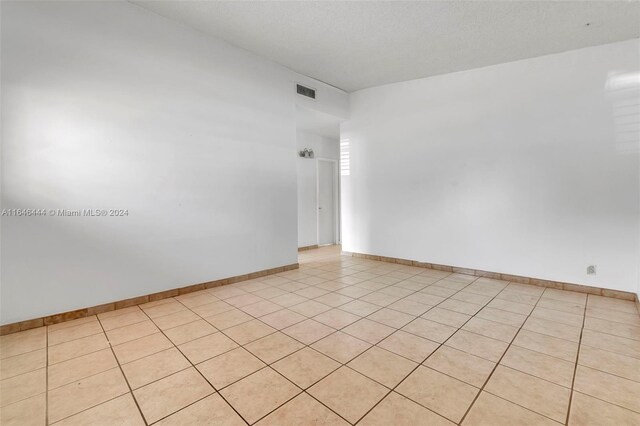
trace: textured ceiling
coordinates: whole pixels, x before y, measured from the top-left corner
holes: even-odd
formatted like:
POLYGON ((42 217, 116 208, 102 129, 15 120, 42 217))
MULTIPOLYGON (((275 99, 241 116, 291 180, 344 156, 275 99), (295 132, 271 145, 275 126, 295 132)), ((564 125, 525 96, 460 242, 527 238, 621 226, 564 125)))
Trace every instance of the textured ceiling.
POLYGON ((271 1, 249 2, 227 1, 133 1, 138 5, 222 39, 231 44, 275 61, 293 70, 350 92, 373 86, 474 68, 585 47, 640 37, 640 2, 608 2, 484 1, 407 2, 401 1, 366 2, 318 1, 282 2, 271 1))

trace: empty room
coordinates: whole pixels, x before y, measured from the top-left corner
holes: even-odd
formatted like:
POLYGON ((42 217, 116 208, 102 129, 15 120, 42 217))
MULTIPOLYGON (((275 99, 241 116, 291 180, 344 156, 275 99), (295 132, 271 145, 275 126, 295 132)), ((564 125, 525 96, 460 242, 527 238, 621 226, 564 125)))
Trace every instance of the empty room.
POLYGON ((640 1, 45 1, 1 0, 0 5, 0 425, 5 426, 275 425, 449 426, 640 426, 640 1))

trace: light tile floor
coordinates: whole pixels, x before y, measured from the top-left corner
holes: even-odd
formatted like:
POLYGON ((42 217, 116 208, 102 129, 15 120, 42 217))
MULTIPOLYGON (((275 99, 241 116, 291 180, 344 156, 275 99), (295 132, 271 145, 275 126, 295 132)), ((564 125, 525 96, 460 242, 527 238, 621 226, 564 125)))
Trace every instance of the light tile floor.
POLYGON ((5 425, 143 425, 235 424, 282 425, 340 424, 385 425, 554 425, 640 425, 640 317, 632 302, 342 256, 335 246, 301 253, 301 269, 2 337, 0 341, 1 369, 0 424, 5 425))

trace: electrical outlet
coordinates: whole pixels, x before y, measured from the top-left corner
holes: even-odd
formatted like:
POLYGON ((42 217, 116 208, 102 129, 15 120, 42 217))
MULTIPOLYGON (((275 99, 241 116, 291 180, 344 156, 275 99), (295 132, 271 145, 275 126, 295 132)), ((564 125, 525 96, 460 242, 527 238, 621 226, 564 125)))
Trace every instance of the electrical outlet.
POLYGON ((595 275, 596 273, 596 265, 589 265, 587 268, 587 274, 590 275, 595 275))

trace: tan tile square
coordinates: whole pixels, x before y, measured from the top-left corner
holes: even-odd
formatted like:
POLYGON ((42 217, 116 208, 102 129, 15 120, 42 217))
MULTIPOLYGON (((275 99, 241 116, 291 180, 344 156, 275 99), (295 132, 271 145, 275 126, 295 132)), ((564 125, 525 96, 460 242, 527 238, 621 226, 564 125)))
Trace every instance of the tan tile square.
POLYGON ((531 332, 527 330, 521 330, 513 341, 513 345, 539 352, 552 356, 563 359, 570 362, 575 362, 577 354, 578 345, 577 343, 537 333, 531 332))
POLYGON ((49 391, 48 396, 48 420, 52 423, 107 401, 116 397, 127 393, 129 389, 119 368, 115 368, 83 379, 49 391))
POLYGON ((510 291, 506 289, 496 296, 497 299, 502 299, 511 302, 521 303, 524 304, 535 305, 539 298, 539 295, 526 294, 516 291, 510 291))
POLYGON ((574 386, 574 390, 640 413, 640 387, 640 382, 629 380, 583 366, 578 364, 574 386))
POLYGON ((152 383, 133 391, 134 395, 147 422, 148 423, 153 423, 179 410, 214 392, 214 390, 198 372, 193 368, 189 368, 152 383))
POLYGON ((388 326, 395 328, 400 328, 404 326, 413 320, 416 316, 411 315, 391 309, 384 308, 366 317, 369 319, 388 326))
POLYGON ((111 349, 109 348, 78 357, 49 366, 48 371, 48 388, 53 389, 84 378, 98 373, 118 367, 118 365, 111 349))
POLYGON ((455 299, 449 298, 437 306, 440 308, 447 309, 453 311, 464 314, 469 315, 474 315, 483 307, 474 303, 470 303, 455 299))
POLYGON ((40 369, 27 373, 0 381, 0 408, 21 400, 35 396, 46 391, 46 373, 45 369, 40 369))
POLYGON ((480 388, 492 372, 496 364, 495 363, 473 355, 447 346, 442 346, 437 350, 424 362, 424 365, 438 371, 477 387, 480 388))
POLYGON ((266 315, 260 318, 260 320, 275 329, 280 330, 300 322, 306 319, 306 317, 288 309, 282 309, 282 310, 266 315))
POLYGON ((282 330, 282 332, 307 345, 309 345, 319 340, 335 331, 334 329, 311 319, 307 320, 289 327, 282 330))
POLYGON ((107 337, 111 345, 117 345, 138 339, 160 331, 156 325, 152 321, 148 320, 148 321, 141 322, 118 328, 107 331, 107 337))
POLYGON ((144 421, 131 394, 128 393, 116 398, 74 415, 56 423, 56 426, 80 426, 93 424, 94 425, 108 425, 145 426, 144 421))
POLYGON ((392 392, 360 421, 357 425, 370 426, 387 426, 391 425, 398 426, 413 426, 418 425, 441 426, 453 426, 454 424, 446 419, 406 398, 394 392, 392 392))
POLYGON ((402 299, 388 306, 391 309, 399 311, 411 315, 418 316, 423 314, 433 307, 432 306, 423 304, 409 299, 402 299))
POLYGON ((334 307, 334 308, 345 304, 354 300, 354 299, 348 296, 335 293, 329 293, 322 296, 313 299, 328 306, 334 307))
POLYGON ((586 313, 586 317, 594 317, 616 322, 628 324, 638 326, 640 326, 640 318, 637 314, 614 311, 602 309, 591 308, 587 308, 586 313))
POLYGON ((248 423, 253 423, 292 398, 300 392, 300 389, 270 368, 266 367, 251 375, 227 387, 220 392, 225 399, 233 406, 248 423))
POLYGON ((247 293, 226 299, 225 298, 225 302, 238 308, 252 304, 262 301, 263 299, 257 296, 252 294, 247 293))
POLYGON ((0 336, 0 358, 2 359, 13 356, 29 352, 46 347, 46 328, 44 327, 3 336, 0 336))
POLYGON ((359 300, 355 300, 353 301, 339 307, 339 309, 349 312, 356 315, 363 316, 367 316, 380 309, 380 306, 369 303, 359 300))
POLYGON ((586 395, 578 392, 573 392, 571 408, 568 424, 573 426, 592 425, 636 425, 640 424, 640 414, 586 395))
POLYGON ((579 327, 575 327, 539 318, 529 317, 524 324, 522 328, 526 330, 558 338, 575 342, 579 342, 582 329, 579 327))
POLYGON ((375 291, 364 296, 359 299, 361 301, 382 307, 387 306, 401 299, 401 297, 387 294, 379 291, 375 291))
POLYGON ((281 332, 276 332, 246 345, 245 348, 266 363, 270 364, 304 347, 304 345, 281 332))
POLYGON ((193 322, 202 319, 197 315, 189 310, 182 310, 175 313, 160 317, 154 318, 153 322, 162 330, 167 330, 175 327, 193 322))
POLYGON ((101 317, 100 322, 103 328, 107 331, 129 325, 141 322, 148 321, 149 317, 140 309, 137 309, 121 315, 111 316, 104 318, 101 317))
POLYGON ((471 408, 467 416, 462 424, 465 426, 511 426, 515 425, 522 426, 558 426, 558 424, 550 419, 493 395, 483 391, 471 408))
POLYGON ((273 287, 270 287, 265 289, 256 291, 253 294, 259 297, 269 300, 282 295, 288 294, 289 293, 281 289, 273 287))
POLYGON ((493 362, 497 362, 506 350, 509 345, 507 343, 462 330, 458 330, 450 339, 446 341, 445 345, 475 355, 493 362))
POLYGON ((583 345, 580 348, 579 364, 588 367, 599 370, 628 379, 640 382, 640 359, 623 355, 608 351, 583 345))
POLYGON ((518 332, 519 328, 504 324, 498 323, 480 318, 471 318, 461 329, 508 343, 510 343, 518 332))
POLYGON ((4 426, 44 426, 46 423, 46 397, 44 393, 3 407, 0 411, 0 423, 4 426))
POLYGON ((390 388, 394 387, 415 369, 418 364, 414 362, 383 349, 374 346, 350 362, 348 366, 366 376, 390 388))
POLYGON ((638 312, 635 303, 631 301, 593 295, 588 296, 587 306, 590 308, 596 308, 608 310, 617 311, 634 314, 638 315, 638 312))
POLYGON ((329 291, 315 287, 307 287, 307 288, 300 290, 296 291, 295 293, 301 296, 312 299, 312 298, 316 298, 327 294, 329 291))
POLYGON ((273 412, 255 424, 261 426, 304 425, 347 426, 349 424, 324 406, 305 393, 302 393, 273 412))
POLYGON ((485 307, 480 311, 476 314, 477 317, 509 325, 516 327, 521 327, 527 317, 526 315, 505 311, 489 307, 485 307))
POLYGON ((109 347, 109 342, 104 334, 98 334, 71 341, 58 345, 52 346, 47 349, 49 365, 64 361, 109 347))
POLYGON ((451 296, 451 299, 457 300, 465 302, 483 306, 489 303, 492 299, 491 297, 485 296, 463 291, 461 291, 451 296))
POLYGON ((308 347, 305 348, 290 355, 273 364, 272 367, 301 388, 305 389, 324 377, 339 367, 340 364, 324 355, 308 347))
POLYGON ((542 318, 560 323, 577 327, 581 327, 582 325, 584 316, 555 310, 551 309, 547 309, 542 307, 536 306, 531 314, 532 317, 542 318))
POLYGON ((171 348, 123 365, 122 369, 132 389, 136 389, 154 381, 160 379, 187 368, 191 366, 187 359, 175 348, 171 348))
POLYGON ((315 301, 311 300, 306 301, 301 303, 290 307, 289 309, 307 317, 312 317, 327 311, 331 309, 331 307, 315 301))
POLYGON ((72 327, 89 323, 93 322, 97 322, 98 319, 96 315, 92 315, 90 316, 78 318, 74 320, 69 320, 53 324, 46 326, 47 333, 65 328, 72 327))
POLYGON ((239 347, 206 361, 196 366, 199 371, 219 390, 227 386, 232 383, 245 377, 264 367, 265 364, 242 347, 239 347))
POLYGON ((258 320, 252 320, 230 328, 226 329, 225 333, 240 345, 244 345, 272 333, 276 331, 275 329, 258 320))
POLYGON ((46 349, 39 349, 34 351, 3 359, 0 363, 0 380, 2 380, 22 374, 42 368, 46 366, 46 349))
POLYGON ((425 288, 418 293, 428 294, 441 297, 444 299, 449 297, 458 292, 454 289, 432 285, 425 288))
POLYGON ((364 341, 373 344, 377 343, 395 331, 395 329, 373 321, 364 318, 344 328, 342 331, 364 341))
POLYGON ((494 299, 486 305, 489 308, 494 308, 500 310, 518 314, 529 315, 535 306, 531 305, 525 304, 499 299, 494 299))
POLYGON ((197 364, 208 359, 221 354, 237 347, 237 344, 222 333, 218 332, 186 343, 178 347, 183 354, 194 364, 197 364))
POLYGON ((442 343, 457 331, 457 328, 421 318, 417 318, 417 319, 403 327, 402 330, 439 343, 442 343))
POLYGON ((574 374, 575 363, 567 361, 527 349, 516 346, 511 346, 501 361, 502 365, 518 370, 565 387, 571 388, 574 374))
POLYGON ((208 317, 224 312, 235 309, 233 306, 223 301, 219 301, 210 303, 191 308, 191 310, 202 317, 208 317))
POLYGON ((205 320, 199 320, 187 324, 169 329, 164 332, 169 339, 176 345, 180 345, 216 332, 218 331, 205 320))
POLYGON ((235 309, 227 311, 205 318, 205 320, 221 331, 237 325, 250 321, 255 318, 239 309, 235 309))
POLYGON ((222 398, 219 394, 213 394, 184 408, 176 413, 169 416, 154 425, 161 426, 207 425, 212 426, 242 426, 247 425, 241 418, 222 398))
POLYGON ((350 324, 360 319, 361 317, 351 313, 337 309, 333 309, 322 313, 314 317, 313 319, 324 324, 336 329, 340 329, 345 327, 350 324))
POLYGON ((271 301, 281 306, 285 307, 289 307, 303 302, 309 299, 306 298, 293 293, 287 293, 273 298, 272 297, 271 301))
MULTIPOLYGON (((418 292, 411 295, 406 297, 406 299, 415 301, 420 303, 424 305, 433 306, 437 305, 445 300, 447 298, 439 296, 422 292, 418 292)), ((482 297, 481 295, 476 297, 482 297)))
POLYGON ((351 423, 355 423, 359 419, 386 395, 388 391, 385 387, 346 367, 342 367, 307 390, 311 395, 333 410, 351 423), (359 396, 356 398, 352 397, 355 395, 359 396))
POLYGON ((262 301, 241 307, 242 310, 250 315, 256 317, 260 317, 280 310, 284 308, 283 307, 267 300, 262 300, 262 301))
POLYGON ((172 299, 165 303, 160 304, 149 307, 145 307, 145 305, 140 306, 151 319, 157 318, 161 316, 172 314, 187 309, 184 305, 172 299))
POLYGON ((592 330, 584 329, 581 344, 611 351, 624 355, 640 358, 640 341, 635 340, 598 332, 592 330))
POLYGON ((123 364, 139 359, 160 351, 173 347, 172 343, 163 335, 160 333, 156 333, 151 335, 113 347, 113 350, 120 363, 123 364))
POLYGON ((583 302, 576 303, 576 302, 563 301, 542 297, 537 304, 537 307, 540 307, 579 315, 583 315, 585 310, 585 306, 583 302))
MULTIPOLYGON (((353 298, 358 298, 366 295, 372 292, 372 290, 354 286, 345 287, 337 290, 334 292, 353 298)), ((349 278, 348 276, 344 278, 349 278)), ((365 303, 367 302, 362 302, 365 303)))
POLYGON ((48 345, 51 346, 95 334, 102 333, 103 331, 100 322, 95 321, 84 324, 52 331, 48 333, 48 345))
POLYGON ((471 316, 464 314, 444 309, 438 307, 434 307, 422 316, 422 318, 439 323, 445 325, 458 328, 471 318, 471 316))
POLYGON ((565 421, 569 403, 570 391, 569 389, 507 367, 499 365, 489 380, 484 390, 488 392, 560 422, 565 421))
POLYGON ((219 301, 219 299, 209 292, 209 290, 205 290, 196 292, 177 297, 177 298, 182 304, 191 309, 192 308, 203 305, 219 301))
POLYGON ((470 405, 473 401, 479 389, 426 367, 420 366, 406 379, 396 388, 397 392, 449 419, 457 423, 461 420, 470 405))
POLYGON ((629 339, 640 340, 640 326, 636 326, 628 324, 620 323, 615 322, 593 317, 587 317, 585 320, 584 328, 629 339))
POLYGON ((368 349, 371 345, 368 343, 339 331, 313 344, 311 347, 341 363, 346 363, 361 353, 368 349))
POLYGON ((380 347, 395 353, 411 360, 419 363, 423 361, 438 347, 437 343, 403 331, 397 331, 376 345, 380 347))

